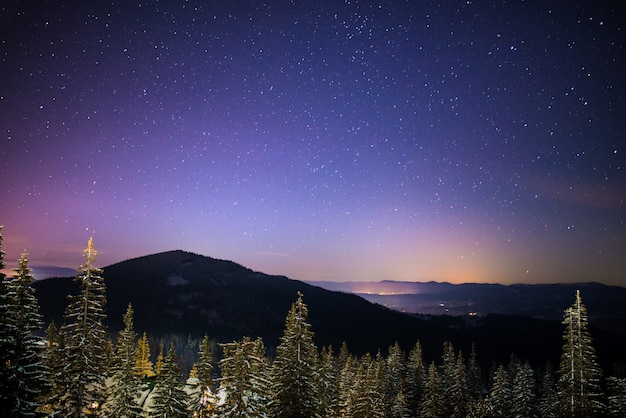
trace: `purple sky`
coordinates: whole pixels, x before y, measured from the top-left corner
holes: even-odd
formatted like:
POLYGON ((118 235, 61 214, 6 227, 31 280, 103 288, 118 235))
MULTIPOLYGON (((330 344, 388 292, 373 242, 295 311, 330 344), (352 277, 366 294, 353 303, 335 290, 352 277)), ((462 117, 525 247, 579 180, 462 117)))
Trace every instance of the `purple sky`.
POLYGON ((79 267, 88 238, 93 235, 101 266, 162 250, 181 249, 238 262, 255 270, 306 280, 393 280, 514 283, 589 281, 626 285, 626 184, 625 9, 620 2, 447 2, 273 1, 269 2, 203 1, 34 2, 12 0, 0 9, 0 218, 8 267, 13 267, 24 248, 34 268, 79 267))

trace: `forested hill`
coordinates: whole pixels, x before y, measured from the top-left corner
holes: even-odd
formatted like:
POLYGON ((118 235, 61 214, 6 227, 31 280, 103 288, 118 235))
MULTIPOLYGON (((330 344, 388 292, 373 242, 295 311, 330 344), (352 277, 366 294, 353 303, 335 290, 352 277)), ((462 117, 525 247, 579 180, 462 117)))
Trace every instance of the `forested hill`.
MULTIPOLYGON (((310 319, 319 346, 332 344, 337 349, 344 339, 354 353, 385 349, 396 341, 409 348, 418 338, 424 342, 426 352, 439 353, 444 340, 456 341, 462 347, 468 342, 463 335, 447 327, 396 312, 368 302, 360 297, 327 290, 281 276, 275 276, 256 272, 230 261, 224 261, 178 250, 131 259, 104 268, 104 276, 107 289, 107 309, 109 328, 122 329, 122 317, 129 302, 134 306, 136 329, 154 335, 178 334, 200 336, 206 334, 219 341, 231 341, 246 336, 262 336, 269 348, 276 345, 283 330, 285 317, 298 292, 302 292, 309 307, 310 319)), ((78 293, 78 289, 71 278, 52 278, 34 283, 46 323, 53 318, 60 325, 66 304, 66 295, 78 293)))
MULTIPOLYGON (((493 360, 506 361, 512 352, 539 364, 549 360, 556 363, 562 346, 562 327, 559 321, 544 321, 528 318, 489 316, 472 320, 456 318, 411 316, 371 303, 356 295, 330 291, 282 276, 274 276, 256 272, 235 263, 177 250, 131 259, 104 268, 107 297, 108 326, 112 330, 122 329, 122 317, 129 303, 133 303, 135 328, 153 335, 191 335, 197 337, 207 334, 216 341, 234 341, 246 336, 262 337, 268 347, 275 347, 283 331, 285 316, 300 291, 309 308, 309 318, 318 346, 333 344, 336 350, 344 340, 354 354, 383 351, 397 340, 407 351, 419 339, 423 345, 425 358, 438 360, 444 340, 448 340, 468 354, 472 343, 476 344, 480 356, 487 362, 493 360)), ((53 278, 35 282, 36 291, 46 323, 53 319, 58 325, 62 323, 67 295, 79 293, 72 278, 53 278)), ((597 332, 597 342, 601 361, 612 362, 616 356, 614 350, 626 349, 625 339, 605 332, 597 332)))

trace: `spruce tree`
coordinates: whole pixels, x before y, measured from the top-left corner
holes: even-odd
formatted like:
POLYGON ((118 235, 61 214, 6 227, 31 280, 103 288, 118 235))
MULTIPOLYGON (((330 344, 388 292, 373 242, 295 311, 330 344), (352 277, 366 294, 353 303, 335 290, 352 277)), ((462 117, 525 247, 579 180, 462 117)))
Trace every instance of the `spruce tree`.
POLYGON ((354 408, 354 384, 358 365, 356 364, 358 360, 346 353, 345 359, 343 362, 343 366, 340 373, 339 385, 338 404, 340 416, 351 416, 354 408))
POLYGON ((511 382, 509 374, 504 366, 500 365, 494 373, 493 377, 491 390, 486 400, 487 408, 489 412, 489 416, 495 418, 507 418, 511 416, 512 398, 512 393, 511 382))
POLYGON ((461 351, 459 351, 456 362, 456 366, 454 370, 452 385, 451 389, 449 393, 450 397, 447 401, 451 404, 451 417, 457 417, 459 418, 467 416, 467 409, 469 398, 469 391, 467 381, 467 373, 464 359, 461 351))
POLYGON ((43 361, 43 348, 40 337, 34 334, 40 331, 43 325, 39 311, 39 306, 32 285, 34 278, 28 265, 27 255, 23 253, 18 263, 18 267, 13 269, 14 277, 8 281, 8 292, 10 303, 8 307, 7 317, 14 327, 11 336, 11 344, 10 357, 6 365, 8 373, 8 380, 10 384, 3 396, 8 398, 8 402, 10 416, 21 417, 38 416, 37 410, 40 406, 41 395, 48 389, 47 370, 43 361))
POLYGON ((15 332, 15 326, 12 315, 10 315, 10 310, 12 303, 9 293, 8 282, 5 274, 1 271, 5 268, 4 257, 4 251, 2 251, 2 226, 0 226, 0 416, 9 416, 12 406, 12 402, 10 397, 11 389, 11 383, 9 379, 10 371, 9 373, 10 360, 14 354, 13 336, 15 332))
POLYGON ((142 336, 139 340, 137 344, 136 356, 135 363, 135 373, 138 377, 142 378, 149 378, 155 376, 155 373, 153 369, 153 365, 150 359, 150 349, 148 339, 145 331, 142 336))
POLYGON ((557 398, 552 366, 548 362, 540 380, 539 393, 537 408, 539 416, 546 418, 553 418, 557 416, 557 398))
POLYGON ((515 376, 513 377, 512 394, 512 412, 515 417, 530 417, 535 415, 536 410, 535 381, 533 370, 527 362, 525 362, 520 364, 516 369, 515 376))
POLYGON ((221 373, 220 387, 226 394, 224 404, 220 406, 219 416, 226 417, 264 417, 268 415, 265 406, 268 400, 268 389, 269 383, 267 379, 268 362, 265 356, 265 349, 260 338, 253 342, 249 337, 244 337, 242 341, 222 344, 223 357, 219 364, 221 373))
POLYGON ((333 355, 332 347, 327 348, 323 347, 320 357, 319 386, 321 415, 324 417, 333 417, 338 415, 339 411, 339 400, 338 398, 339 382, 338 376, 336 372, 335 359, 333 355))
POLYGON ((566 309, 563 322, 566 328, 563 337, 564 342, 558 374, 557 397, 560 413, 572 417, 584 417, 598 415, 603 410, 600 382, 602 373, 597 360, 591 336, 588 329, 588 321, 587 310, 581 299, 580 293, 577 289, 575 301, 572 306, 566 309))
POLYGON ((442 362, 439 368, 439 375, 441 382, 441 394, 443 399, 445 399, 441 406, 442 410, 440 412, 443 416, 452 417, 455 405, 452 403, 453 399, 453 393, 456 377, 456 357, 453 345, 450 341, 445 341, 443 345, 442 362))
POLYGON ((62 362, 64 367, 54 379, 59 387, 58 414, 68 417, 80 417, 90 414, 97 413, 105 398, 105 381, 107 374, 107 357, 106 352, 107 342, 105 325, 106 289, 101 269, 94 266, 97 254, 91 237, 84 252, 85 264, 80 267, 75 280, 80 287, 80 294, 68 297, 70 301, 65 314, 66 325, 61 328, 61 335, 64 345, 62 362))
POLYGON ((626 416, 626 377, 620 377, 612 376, 607 379, 608 387, 608 415, 614 417, 622 417, 626 416))
POLYGON ((104 416, 109 417, 129 418, 141 416, 142 410, 137 401, 140 396, 140 380, 135 372, 136 347, 135 342, 137 335, 134 330, 133 323, 133 310, 130 303, 123 318, 125 326, 124 330, 119 333, 115 350, 115 356, 111 370, 111 380, 108 390, 108 396, 105 408, 104 416))
POLYGON ((155 365, 154 370, 156 376, 160 375, 163 368, 164 362, 163 348, 161 348, 158 355, 157 356, 155 365))
POLYGON ((478 362, 477 357, 476 349, 473 343, 471 349, 470 357, 468 361, 467 372, 467 377, 468 391, 470 398, 476 400, 480 399, 484 391, 484 387, 482 371, 478 362))
POLYGON ((210 340, 206 334, 201 343, 199 352, 198 353, 199 359, 196 366, 198 383, 199 390, 192 402, 192 409, 194 410, 195 416, 200 417, 209 416, 210 410, 214 401, 214 383, 212 374, 213 368, 214 358, 210 340))
POLYGON ((423 386, 425 378, 425 370, 421 344, 418 340, 412 349, 409 355, 406 367, 405 387, 407 405, 412 416, 418 416, 423 392, 423 386))
POLYGON ((392 405, 396 402, 396 398, 400 391, 401 386, 403 383, 403 379, 405 372, 405 354, 396 340, 395 345, 389 346, 388 353, 385 363, 385 369, 383 385, 384 397, 386 409, 391 409, 392 405))
POLYGON ((425 418, 436 418, 442 416, 444 416, 441 409, 442 405, 445 401, 442 397, 440 388, 441 382, 437 368, 437 367, 433 361, 429 366, 424 387, 424 391, 421 404, 421 416, 425 418))
POLYGON ((153 397, 153 404, 150 413, 150 417, 159 418, 181 418, 189 416, 188 405, 189 403, 188 396, 185 392, 177 357, 173 341, 172 341, 168 352, 163 362, 162 369, 156 380, 153 397))
POLYGON ((298 292, 298 299, 292 306, 287 316, 284 333, 276 350, 276 357, 271 369, 270 375, 272 399, 269 405, 272 416, 296 418, 301 417, 312 418, 320 415, 320 408, 318 388, 318 352, 313 340, 313 333, 310 325, 307 321, 308 309, 302 299, 302 294, 298 292))
POLYGON ((48 393, 44 395, 45 400, 45 404, 42 410, 46 413, 52 415, 55 411, 60 410, 60 400, 64 392, 62 371, 64 366, 63 363, 65 347, 63 338, 53 321, 47 326, 45 337, 46 341, 45 350, 44 361, 48 371, 48 375, 50 386, 48 393))
POLYGON ((379 354, 374 361, 369 355, 365 355, 359 363, 354 379, 351 397, 351 408, 346 415, 352 417, 383 417, 387 409, 392 409, 386 407, 385 402, 384 390, 385 386, 384 377, 385 361, 379 354))
POLYGON ((389 415, 392 418, 409 418, 413 417, 409 409, 406 399, 403 380, 401 380, 399 390, 395 398, 391 407, 391 411, 389 415))

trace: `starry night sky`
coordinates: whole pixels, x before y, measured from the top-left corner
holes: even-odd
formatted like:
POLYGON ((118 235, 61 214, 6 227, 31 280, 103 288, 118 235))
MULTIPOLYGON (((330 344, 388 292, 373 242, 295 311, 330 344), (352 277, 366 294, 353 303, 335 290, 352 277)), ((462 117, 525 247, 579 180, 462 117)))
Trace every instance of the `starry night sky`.
POLYGON ((82 251, 92 234, 101 266, 154 252, 181 249, 238 262, 255 270, 305 280, 383 280, 522 283, 595 281, 626 286, 626 32, 625 9, 620 1, 592 2, 549 1, 468 2, 298 0, 259 2, 231 1, 12 1, 0 9, 0 218, 8 267, 13 267, 24 248, 37 272, 51 266, 75 268, 83 262, 82 251))

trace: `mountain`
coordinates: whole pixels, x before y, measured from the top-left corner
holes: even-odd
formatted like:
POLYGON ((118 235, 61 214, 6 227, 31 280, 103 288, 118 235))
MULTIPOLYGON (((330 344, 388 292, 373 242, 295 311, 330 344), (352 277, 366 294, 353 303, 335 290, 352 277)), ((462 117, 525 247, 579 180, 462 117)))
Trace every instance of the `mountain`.
MULTIPOLYGON (((110 330, 122 329, 122 317, 129 302, 133 305, 136 331, 157 335, 178 334, 200 336, 207 334, 218 341, 232 341, 246 335, 252 337, 262 336, 269 347, 276 346, 283 331, 285 318, 298 293, 302 292, 309 309, 309 319, 319 345, 332 345, 337 350, 343 341, 347 342, 352 353, 374 352, 385 349, 396 341, 408 348, 420 338, 428 351, 438 354, 444 341, 449 340, 463 344, 465 339, 459 332, 444 326, 400 313, 368 302, 359 296, 330 291, 282 276, 275 276, 253 271, 238 264, 178 250, 136 258, 105 267, 103 275, 107 288, 107 310, 110 330)), ((34 283, 46 323, 53 318, 57 324, 62 324, 67 295, 79 293, 73 278, 51 278, 34 283)))
MULTIPOLYGON (((318 346, 331 345, 337 350, 344 340, 353 354, 375 353, 386 349, 397 340, 406 352, 419 340, 423 346, 426 361, 440 359, 443 341, 451 341, 455 347, 468 354, 473 342, 485 367, 493 360, 506 362, 512 352, 536 364, 543 364, 547 359, 557 364, 562 343, 562 327, 561 322, 511 316, 488 315, 483 317, 422 316, 405 314, 366 300, 358 295, 333 291, 282 276, 269 275, 251 270, 233 262, 177 250, 131 259, 105 267, 103 275, 107 288, 108 327, 113 332, 123 328, 122 317, 129 302, 133 304, 135 329, 156 336, 178 335, 200 337, 205 333, 218 342, 238 340, 245 336, 262 337, 270 350, 278 344, 288 311, 300 291, 309 309, 309 318, 318 346)), ((79 290, 72 278, 52 278, 34 282, 45 323, 53 319, 59 326, 62 322, 68 294, 76 294, 79 290)), ((610 366, 626 349, 626 337, 600 330, 595 333, 600 359, 610 366)), ((573 299, 571 295, 561 309, 570 305, 573 299)))

